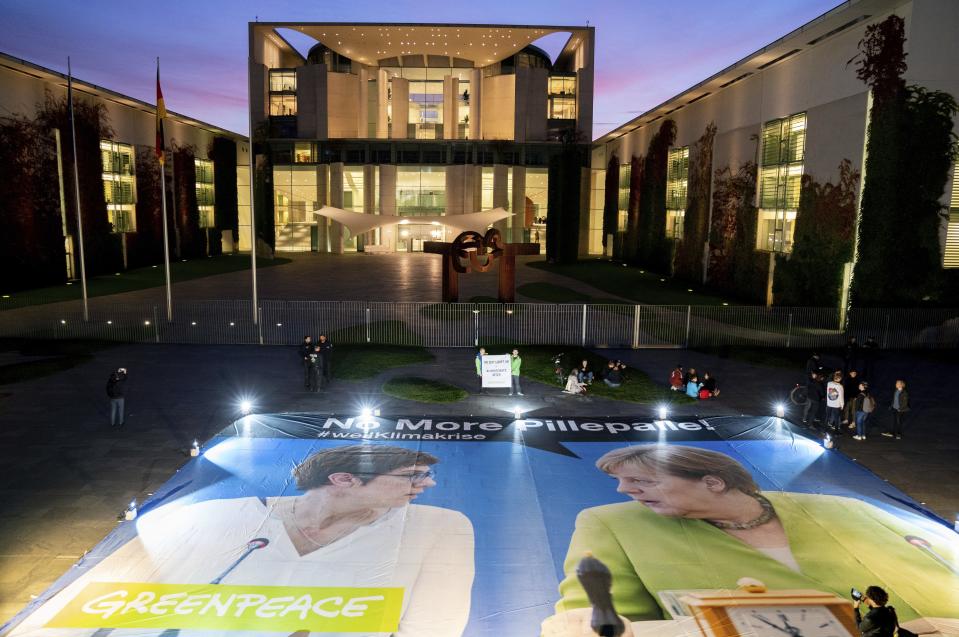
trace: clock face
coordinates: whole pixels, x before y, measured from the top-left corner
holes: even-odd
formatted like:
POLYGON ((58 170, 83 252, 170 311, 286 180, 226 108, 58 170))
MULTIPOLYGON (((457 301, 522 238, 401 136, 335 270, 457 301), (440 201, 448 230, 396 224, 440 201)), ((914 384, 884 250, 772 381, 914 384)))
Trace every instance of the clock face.
POLYGON ((754 637, 851 637, 850 633, 828 608, 821 606, 739 606, 726 608, 727 615, 740 635, 754 637))

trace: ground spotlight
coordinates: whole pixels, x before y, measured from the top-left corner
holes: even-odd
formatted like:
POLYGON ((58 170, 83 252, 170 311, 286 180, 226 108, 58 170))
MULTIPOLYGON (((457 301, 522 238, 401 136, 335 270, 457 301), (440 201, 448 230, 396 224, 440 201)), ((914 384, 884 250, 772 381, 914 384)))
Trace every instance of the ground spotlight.
POLYGON ((239 406, 240 410, 243 415, 247 415, 250 414, 253 408, 253 404, 249 399, 244 399, 240 401, 239 406))
POLYGON ((824 436, 822 444, 825 449, 833 449, 835 443, 832 435, 827 432, 824 436))
POLYGON ((371 418, 373 414, 371 408, 367 407, 363 407, 361 410, 361 417, 365 420, 367 420, 371 418))
POLYGON ((782 419, 785 415, 785 405, 782 403, 777 403, 775 406, 776 416, 782 419))
POLYGON ((200 447, 197 439, 194 439, 191 447, 190 452, 191 457, 199 457, 200 447))
POLYGON ((125 520, 134 520, 137 516, 137 503, 135 498, 129 504, 127 508, 124 513, 125 520))
POLYGON ((659 420, 666 420, 668 416, 668 408, 665 406, 658 406, 658 416, 659 420))
POLYGON ((520 407, 521 406, 514 406, 512 411, 515 419, 521 419, 522 417, 522 411, 520 407))

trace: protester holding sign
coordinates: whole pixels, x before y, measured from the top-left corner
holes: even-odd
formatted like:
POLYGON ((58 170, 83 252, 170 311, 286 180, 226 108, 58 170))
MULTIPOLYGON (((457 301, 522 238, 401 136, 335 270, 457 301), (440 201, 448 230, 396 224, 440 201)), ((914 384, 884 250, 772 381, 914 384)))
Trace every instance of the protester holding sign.
POLYGON ((483 357, 486 356, 486 349, 481 347, 478 351, 475 358, 475 366, 477 378, 479 386, 479 394, 484 394, 485 393, 483 381, 483 357))
POLYGON ((520 396, 524 395, 521 388, 520 379, 522 360, 517 349, 513 349, 511 355, 511 368, 512 384, 510 394, 511 397, 514 392, 520 396))

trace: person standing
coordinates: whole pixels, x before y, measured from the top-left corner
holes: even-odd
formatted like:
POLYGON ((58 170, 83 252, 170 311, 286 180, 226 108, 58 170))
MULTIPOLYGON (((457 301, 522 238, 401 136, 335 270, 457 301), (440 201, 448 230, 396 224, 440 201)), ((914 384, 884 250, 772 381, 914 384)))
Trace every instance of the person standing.
POLYGON ((836 371, 833 375, 832 380, 826 385, 826 426, 838 432, 843 408, 845 404, 844 395, 844 389, 842 383, 842 372, 836 371))
POLYGON ((486 354, 485 348, 480 347, 475 358, 475 366, 479 389, 479 394, 486 394, 485 390, 483 386, 483 378, 482 374, 483 366, 483 358, 486 354))
POLYGON ((844 355, 843 353, 844 363, 843 372, 847 374, 850 370, 855 369, 858 363, 859 351, 859 345, 855 336, 850 336, 844 348, 844 355))
POLYGON ((313 351, 307 356, 308 376, 307 388, 311 391, 318 392, 321 384, 322 369, 324 361, 321 352, 320 345, 316 344, 313 348, 313 351))
POLYGON ((865 381, 859 384, 859 392, 856 398, 853 402, 854 406, 856 433, 854 439, 861 440, 865 440, 866 436, 867 426, 869 417, 875 408, 875 400, 869 391, 868 387, 868 383, 865 381))
POLYGON ((809 373, 809 376, 806 383, 806 401, 803 405, 802 425, 807 425, 812 424, 816 421, 820 420, 821 409, 825 394, 823 385, 819 376, 815 371, 809 373))
POLYGON ((879 352, 879 344, 873 336, 868 336, 861 349, 861 355, 863 363, 863 378, 868 382, 874 382, 875 365, 879 352))
POLYGON ((306 335, 302 343, 300 344, 298 349, 304 373, 304 387, 308 389, 310 388, 310 357, 313 352, 312 336, 306 335))
POLYGON ((892 427, 890 431, 884 431, 881 435, 898 439, 902 439, 903 427, 903 421, 906 414, 910 411, 909 396, 906 387, 906 382, 899 378, 895 383, 895 390, 892 403, 890 407, 893 416, 892 427))
POLYGON ((522 360, 517 349, 513 349, 511 353, 511 390, 509 395, 512 396, 514 392, 520 396, 524 395, 521 388, 520 379, 522 360))
POLYGON ((850 429, 855 429, 855 421, 854 402, 853 397, 856 397, 859 391, 859 386, 863 379, 859 375, 854 367, 844 376, 843 381, 844 394, 846 401, 843 412, 842 424, 848 424, 850 429))
POLYGON ((332 375, 331 371, 332 367, 331 362, 333 345, 327 338, 325 334, 320 334, 318 338, 318 343, 319 351, 322 357, 321 365, 322 379, 323 386, 330 383, 332 375))
POLYGON ((114 426, 123 426, 125 419, 125 385, 127 378, 127 372, 126 368, 119 368, 111 374, 106 385, 106 392, 110 400, 110 424, 114 426))

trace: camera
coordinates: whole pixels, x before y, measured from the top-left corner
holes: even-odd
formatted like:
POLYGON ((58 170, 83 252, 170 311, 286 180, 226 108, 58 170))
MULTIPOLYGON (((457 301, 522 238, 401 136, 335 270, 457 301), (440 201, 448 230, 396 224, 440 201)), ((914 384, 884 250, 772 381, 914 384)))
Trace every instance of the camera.
POLYGON ((855 588, 851 588, 851 590, 850 594, 853 600, 860 601, 862 601, 863 597, 864 597, 862 593, 858 590, 855 588))

